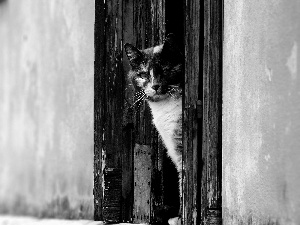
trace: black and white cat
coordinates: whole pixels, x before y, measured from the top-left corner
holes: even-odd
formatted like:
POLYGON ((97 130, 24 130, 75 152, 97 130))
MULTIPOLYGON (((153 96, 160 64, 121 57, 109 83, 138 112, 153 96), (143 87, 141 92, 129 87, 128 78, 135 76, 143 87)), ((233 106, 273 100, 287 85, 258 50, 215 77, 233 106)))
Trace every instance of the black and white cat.
MULTIPOLYGON (((166 38, 163 44, 143 50, 139 50, 131 44, 125 44, 124 48, 130 63, 131 69, 128 74, 128 75, 141 99, 145 98, 148 103, 152 113, 153 118, 153 122, 163 140, 164 145, 166 146, 168 155, 175 165, 178 172, 180 198, 182 195, 182 87, 184 80, 184 57, 180 52, 174 41, 174 37, 170 33, 166 38)), ((181 224, 180 217, 170 218, 168 222, 172 225, 176 225, 181 224)))

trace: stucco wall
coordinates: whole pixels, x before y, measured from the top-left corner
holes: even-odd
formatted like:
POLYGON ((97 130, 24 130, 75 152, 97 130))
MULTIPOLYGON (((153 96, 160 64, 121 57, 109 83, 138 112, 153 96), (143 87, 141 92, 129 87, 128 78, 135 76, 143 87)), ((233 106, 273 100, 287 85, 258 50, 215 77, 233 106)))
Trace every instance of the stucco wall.
POLYGON ((28 214, 40 216, 52 216, 70 218, 92 218, 93 214, 93 97, 94 31, 94 0, 1 0, 0 5, 0 213, 7 213, 28 214))
POLYGON ((243 0, 235 1, 225 1, 224 41, 223 100, 223 211, 224 224, 272 224, 276 222, 280 224, 300 224, 300 78, 299 74, 300 14, 300 2, 296 0, 247 1, 243 0))

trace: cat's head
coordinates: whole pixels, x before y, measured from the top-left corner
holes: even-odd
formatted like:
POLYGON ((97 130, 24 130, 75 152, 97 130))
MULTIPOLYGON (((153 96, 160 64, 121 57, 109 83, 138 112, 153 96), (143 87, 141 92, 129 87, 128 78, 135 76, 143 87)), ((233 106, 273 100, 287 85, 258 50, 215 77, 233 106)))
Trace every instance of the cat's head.
POLYGON ((132 45, 127 43, 124 47, 131 66, 131 69, 128 74, 137 92, 142 91, 146 94, 148 100, 153 101, 159 101, 167 98, 172 95, 172 92, 180 92, 184 81, 184 58, 175 43, 173 35, 169 34, 166 38, 163 44, 143 50, 138 49, 132 45))

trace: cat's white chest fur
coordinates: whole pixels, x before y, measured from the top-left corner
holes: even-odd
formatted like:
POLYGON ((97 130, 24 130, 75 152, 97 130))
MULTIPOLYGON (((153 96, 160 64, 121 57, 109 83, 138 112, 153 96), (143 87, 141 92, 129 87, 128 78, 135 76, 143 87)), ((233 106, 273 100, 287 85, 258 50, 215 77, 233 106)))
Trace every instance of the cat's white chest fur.
POLYGON ((182 98, 175 98, 171 97, 161 101, 155 102, 148 101, 150 107, 152 112, 153 118, 153 122, 162 138, 165 145, 168 151, 169 155, 174 162, 177 162, 179 156, 176 150, 176 143, 174 139, 174 134, 176 129, 181 128, 181 121, 180 121, 182 114, 182 98))

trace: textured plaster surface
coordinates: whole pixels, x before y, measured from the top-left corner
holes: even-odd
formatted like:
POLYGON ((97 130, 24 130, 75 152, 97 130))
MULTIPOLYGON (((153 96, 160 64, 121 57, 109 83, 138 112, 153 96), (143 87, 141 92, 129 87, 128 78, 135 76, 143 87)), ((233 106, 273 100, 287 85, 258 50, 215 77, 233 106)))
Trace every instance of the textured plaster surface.
POLYGON ((92 218, 93 212, 93 91, 94 37, 94 2, 87 0, 83 1, 77 0, 7 0, 0 2, 0 170, 0 212, 35 215, 40 216, 56 216, 66 218, 92 218))
POLYGON ((299 51, 300 37, 300 2, 296 0, 286 1, 282 0, 260 1, 241 1, 225 1, 224 36, 223 99, 223 198, 223 212, 224 224, 300 224, 300 93, 299 51))
MULTIPOLYGON (((40 219, 32 217, 26 217, 6 216, 1 216, 0 214, 0 225, 104 225, 105 223, 101 221, 83 220, 73 220, 53 219, 40 219)), ((117 223, 119 224, 115 224, 116 225, 128 225, 131 223, 117 223)), ((135 224, 138 225, 147 225, 143 223, 144 224, 135 224)), ((115 225, 113 224, 111 224, 111 225, 115 225)))

